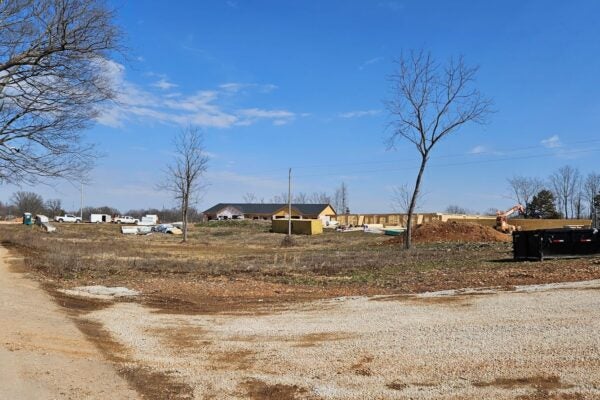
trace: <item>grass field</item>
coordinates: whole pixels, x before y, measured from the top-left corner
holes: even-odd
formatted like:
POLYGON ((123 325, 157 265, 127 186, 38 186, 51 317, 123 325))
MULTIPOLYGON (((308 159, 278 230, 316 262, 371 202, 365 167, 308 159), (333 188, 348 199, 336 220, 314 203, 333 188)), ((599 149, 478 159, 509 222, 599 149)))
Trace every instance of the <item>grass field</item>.
POLYGON ((346 295, 408 293, 468 287, 499 286, 508 288, 520 284, 558 282, 600 278, 600 259, 560 260, 537 262, 512 262, 511 243, 432 243, 416 245, 413 250, 405 251, 398 245, 387 244, 388 237, 357 232, 349 233, 326 232, 317 236, 296 236, 294 247, 281 247, 283 235, 269 232, 269 225, 251 222, 219 222, 192 226, 189 243, 181 244, 180 237, 161 234, 142 236, 126 236, 121 234, 117 225, 66 224, 58 225, 58 233, 48 234, 35 227, 19 225, 1 225, 2 243, 25 254, 27 268, 52 285, 62 287, 96 284, 124 286, 141 290, 145 301, 158 307, 175 308, 183 312, 233 310, 254 306, 272 305, 281 302, 346 295))

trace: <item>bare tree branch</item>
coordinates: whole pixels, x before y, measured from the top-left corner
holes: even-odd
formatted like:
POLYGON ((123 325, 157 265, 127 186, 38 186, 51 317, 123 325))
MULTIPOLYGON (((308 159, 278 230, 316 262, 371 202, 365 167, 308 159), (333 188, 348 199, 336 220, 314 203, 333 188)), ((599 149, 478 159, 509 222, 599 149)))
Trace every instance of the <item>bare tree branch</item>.
MULTIPOLYGON (((408 213, 410 206, 414 190, 408 184, 404 184, 392 188, 393 193, 392 196, 392 202, 391 206, 394 211, 404 213, 408 213)), ((424 193, 420 191, 416 202, 415 209, 416 211, 420 208, 423 201, 424 193)))
POLYGON ((411 248, 412 218, 419 196, 422 177, 432 149, 441 140, 469 122, 483 123, 491 111, 492 101, 483 96, 474 86, 477 67, 468 67, 462 57, 451 59, 442 67, 434 60, 430 54, 423 51, 411 51, 408 55, 402 54, 397 61, 397 72, 390 77, 393 94, 391 99, 386 104, 392 119, 393 132, 388 139, 388 147, 392 147, 397 140, 405 140, 417 147, 421 160, 409 206, 405 247, 411 248))
POLYGON ((198 200, 202 192, 207 186, 203 178, 208 166, 209 159, 205 152, 202 133, 196 127, 188 127, 178 133, 174 140, 175 159, 167 167, 163 183, 158 185, 159 188, 171 192, 176 200, 180 203, 182 216, 183 228, 183 242, 187 241, 188 235, 188 213, 191 205, 195 204, 198 200))
POLYGON ((573 217, 574 206, 573 202, 576 196, 577 190, 579 186, 581 178, 579 170, 569 165, 565 165, 550 175, 549 180, 552 186, 553 192, 558 204, 559 210, 563 212, 565 218, 573 217))
POLYGON ((525 207, 525 215, 529 216, 528 208, 533 198, 538 192, 544 188, 544 183, 541 179, 515 175, 511 178, 507 179, 510 188, 514 195, 514 200, 525 207))
POLYGON ((94 154, 92 145, 82 144, 81 131, 89 126, 97 114, 97 105, 113 97, 111 81, 106 76, 108 59, 113 51, 119 48, 121 34, 113 23, 114 15, 101 0, 12 0, 0 2, 0 181, 11 182, 34 182, 41 177, 57 177, 78 178, 93 164, 94 154))

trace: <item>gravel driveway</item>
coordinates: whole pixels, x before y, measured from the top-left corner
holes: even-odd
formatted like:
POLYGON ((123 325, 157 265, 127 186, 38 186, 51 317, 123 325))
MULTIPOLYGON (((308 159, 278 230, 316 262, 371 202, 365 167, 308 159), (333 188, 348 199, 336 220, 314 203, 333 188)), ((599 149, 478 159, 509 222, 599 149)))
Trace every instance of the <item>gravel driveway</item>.
POLYGON ((600 398, 600 280, 587 282, 519 287, 512 291, 479 290, 430 293, 417 296, 349 297, 292 305, 287 310, 247 314, 177 315, 160 313, 135 303, 122 303, 87 314, 84 318, 100 323, 127 357, 130 366, 166 377, 164 384, 177 388, 178 398, 285 399, 462 399, 466 398, 525 399, 549 398, 582 399, 600 398))

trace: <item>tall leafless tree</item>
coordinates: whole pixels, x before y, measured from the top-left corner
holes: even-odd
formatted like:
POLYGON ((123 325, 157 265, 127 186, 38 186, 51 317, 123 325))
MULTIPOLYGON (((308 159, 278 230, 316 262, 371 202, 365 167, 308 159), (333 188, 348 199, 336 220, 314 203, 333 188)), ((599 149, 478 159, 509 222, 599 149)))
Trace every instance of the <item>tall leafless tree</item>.
POLYGON ((389 139, 389 147, 393 147, 398 139, 405 140, 415 146, 420 156, 420 166, 417 174, 413 192, 408 210, 408 216, 405 246, 408 250, 411 246, 412 226, 412 216, 415 210, 424 172, 432 150, 442 139, 455 132, 464 125, 470 122, 483 123, 491 110, 491 101, 483 96, 473 85, 478 68, 467 66, 462 57, 451 59, 442 66, 434 60, 430 53, 422 51, 414 51, 400 57, 397 62, 397 70, 391 77, 393 95, 387 103, 387 108, 393 119, 392 123, 393 131, 389 139))
POLYGON ((7 182, 33 182, 42 177, 59 177, 78 178, 93 164, 94 154, 92 146, 82 143, 81 131, 90 125, 96 116, 99 104, 113 97, 112 83, 108 75, 111 63, 108 59, 114 51, 120 47, 120 32, 114 23, 114 14, 102 0, 12 0, 0 2, 0 180, 7 182))
POLYGON ((584 198, 584 194, 582 188, 581 181, 576 189, 571 201, 571 214, 574 218, 579 219, 583 218, 585 206, 584 198))
POLYGON ((526 210, 525 215, 528 215, 527 209, 534 195, 544 188, 544 182, 539 178, 516 175, 511 178, 506 179, 510 188, 514 195, 514 199, 520 204, 524 206, 526 210))
POLYGON ((596 196, 600 194, 600 174, 594 172, 590 172, 587 176, 583 185, 584 197, 585 200, 589 209, 590 218, 592 217, 594 208, 594 200, 596 196))
POLYGON ((307 193, 303 192, 297 192, 293 197, 293 202, 301 204, 305 204, 308 203, 309 196, 307 193))
POLYGON ((332 202, 331 198, 330 194, 329 196, 326 192, 313 192, 310 196, 308 200, 309 203, 316 204, 329 204, 332 202))
POLYGON ((272 197, 270 201, 273 203, 280 204, 287 204, 288 202, 288 194, 287 192, 282 192, 280 195, 276 195, 272 197))
MULTIPOLYGON (((391 206, 394 211, 402 213, 408 213, 414 191, 408 184, 404 184, 392 188, 392 202, 391 206)), ((422 191, 419 191, 418 197, 414 209, 415 211, 420 209, 424 194, 422 191)))
POLYGON ((349 214, 349 207, 348 186, 343 181, 335 191, 333 199, 333 205, 335 209, 338 214, 349 214))
POLYGON ((171 192, 176 200, 180 203, 183 228, 183 242, 187 241, 188 235, 188 217, 190 206, 197 202, 202 191, 206 188, 206 184, 203 179, 208 167, 209 159, 205 152, 202 133, 196 127, 187 127, 179 132, 174 139, 174 145, 175 157, 172 164, 167 166, 164 182, 158 186, 171 192))
POLYGON ((62 207, 62 203, 60 199, 50 199, 46 201, 44 206, 46 211, 49 215, 48 216, 52 218, 52 217, 60 215, 65 213, 64 212, 62 207))
POLYGON ((255 194, 251 192, 248 192, 243 195, 243 201, 246 203, 255 203, 257 200, 257 198, 255 194))
POLYGON ((573 200, 576 196, 577 189, 578 189, 581 177, 578 169, 575 168, 569 165, 565 165, 550 175, 549 179, 555 196, 557 201, 557 207, 567 219, 573 216, 573 212, 569 213, 570 210, 573 211, 573 200))

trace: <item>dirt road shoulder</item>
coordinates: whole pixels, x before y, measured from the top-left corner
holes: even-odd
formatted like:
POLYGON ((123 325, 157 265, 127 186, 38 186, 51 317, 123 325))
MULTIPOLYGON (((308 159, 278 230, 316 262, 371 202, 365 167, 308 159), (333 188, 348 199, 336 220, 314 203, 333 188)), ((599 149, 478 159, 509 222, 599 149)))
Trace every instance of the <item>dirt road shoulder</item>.
POLYGON ((0 398, 11 399, 138 399, 137 393, 129 388, 126 381, 116 373, 111 363, 105 360, 99 350, 85 338, 69 317, 62 312, 36 281, 29 278, 25 274, 11 271, 10 262, 13 256, 6 248, 0 246, 0 320, 2 324, 0 331, 0 398))

